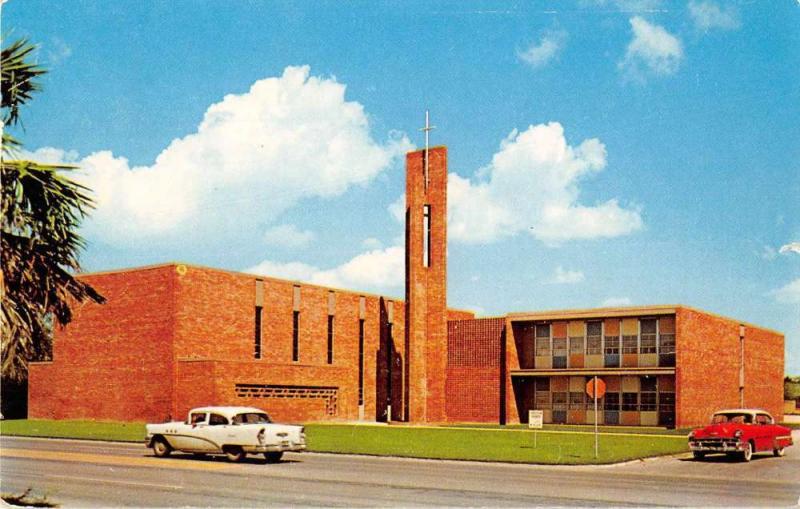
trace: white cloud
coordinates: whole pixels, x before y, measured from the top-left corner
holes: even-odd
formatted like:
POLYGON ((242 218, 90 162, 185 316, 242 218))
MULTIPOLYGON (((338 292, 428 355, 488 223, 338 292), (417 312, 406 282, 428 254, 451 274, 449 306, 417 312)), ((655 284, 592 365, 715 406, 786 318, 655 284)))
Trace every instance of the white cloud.
POLYGON ((94 236, 113 244, 130 245, 144 238, 177 238, 178 232, 189 232, 208 237, 214 232, 235 232, 246 228, 251 235, 259 222, 268 221, 303 198, 338 196, 353 185, 365 184, 392 164, 395 158, 411 148, 408 139, 393 132, 384 143, 376 142, 370 135, 368 117, 360 103, 345 100, 345 86, 332 78, 309 76, 309 66, 286 68, 281 76, 258 80, 246 93, 229 95, 208 108, 196 132, 172 141, 157 157, 152 165, 131 167, 127 159, 105 151, 96 152, 78 161, 84 174, 80 180, 94 190, 98 207, 86 224, 87 236, 94 236))
POLYGON ((792 242, 782 246, 779 250, 779 253, 783 254, 792 252, 800 254, 800 242, 792 242))
POLYGON ((633 38, 629 44, 624 59, 618 63, 619 69, 623 71, 629 79, 643 80, 646 74, 666 75, 674 73, 678 68, 683 57, 683 51, 681 41, 661 26, 652 24, 637 15, 629 19, 633 33, 633 38))
POLYGON ((522 133, 515 130, 501 143, 490 164, 478 172, 484 178, 474 182, 451 172, 448 182, 448 233, 451 240, 469 243, 487 243, 525 231, 551 246, 573 239, 587 239, 625 235, 641 229, 642 221, 639 210, 621 207, 615 198, 592 206, 579 203, 578 181, 602 170, 606 164, 606 148, 598 139, 587 139, 575 148, 567 144, 562 127, 557 121, 530 127, 522 133))
POLYGON ((627 297, 609 297, 602 301, 600 304, 601 307, 609 307, 630 306, 632 303, 631 299, 627 297))
POLYGON ((364 249, 372 250, 379 249, 383 247, 383 243, 379 239, 371 237, 363 240, 361 244, 364 249))
POLYGON ((799 278, 772 292, 774 296, 779 302, 793 304, 800 304, 800 278, 799 278))
POLYGON ((287 279, 297 280, 313 284, 338 288, 368 290, 380 293, 397 290, 403 288, 405 267, 404 248, 400 246, 394 246, 383 249, 378 249, 359 254, 348 261, 336 267, 329 269, 324 269, 298 262, 282 263, 265 260, 257 265, 244 270, 244 272, 287 279))
POLYGON ((700 30, 707 31, 714 28, 730 30, 739 28, 741 25, 738 12, 734 6, 729 6, 724 9, 720 8, 716 3, 708 0, 699 1, 691 0, 688 5, 690 15, 696 27, 700 30))
POLYGON ((567 39, 567 32, 562 30, 556 31, 546 31, 542 36, 538 43, 532 44, 527 50, 518 52, 518 57, 523 61, 535 68, 539 68, 544 66, 558 55, 562 51, 567 39))
POLYGON ((274 226, 264 232, 263 238, 267 244, 289 248, 300 248, 307 247, 315 237, 314 233, 310 231, 300 231, 293 225, 282 224, 274 226))
POLYGON ((584 273, 582 271, 572 270, 565 270, 562 266, 558 266, 550 282, 556 284, 575 284, 581 282, 585 279, 584 273))

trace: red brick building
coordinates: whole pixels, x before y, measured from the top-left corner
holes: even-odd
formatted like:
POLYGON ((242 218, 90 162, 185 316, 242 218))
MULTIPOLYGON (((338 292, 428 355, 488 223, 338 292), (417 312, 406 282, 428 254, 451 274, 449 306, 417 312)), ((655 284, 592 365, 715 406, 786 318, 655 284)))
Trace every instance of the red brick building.
POLYGON ((56 334, 51 362, 31 363, 29 374, 29 417, 34 418, 85 418, 152 421, 183 417, 191 407, 218 403, 262 406, 281 421, 344 420, 431 422, 526 422, 528 409, 543 409, 546 421, 580 424, 595 422, 583 388, 590 376, 604 379, 609 390, 600 403, 600 421, 607 424, 687 427, 705 421, 716 408, 744 406, 761 407, 782 418, 783 336, 778 333, 683 306, 659 306, 512 314, 497 318, 475 319, 470 312, 446 309, 446 217, 447 150, 441 146, 407 155, 406 218, 406 300, 175 263, 80 276, 108 299, 105 305, 86 303, 75 309, 73 322, 56 334))

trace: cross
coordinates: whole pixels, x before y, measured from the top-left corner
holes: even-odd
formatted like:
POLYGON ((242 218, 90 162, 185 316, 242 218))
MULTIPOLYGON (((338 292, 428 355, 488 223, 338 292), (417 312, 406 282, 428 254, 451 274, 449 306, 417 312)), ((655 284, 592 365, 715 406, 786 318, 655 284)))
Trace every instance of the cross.
POLYGON ((425 127, 418 130, 425 132, 425 143, 424 166, 425 190, 427 190, 428 184, 428 164, 429 142, 429 132, 437 127, 435 126, 430 126, 429 121, 429 112, 430 111, 426 110, 425 119, 425 127))

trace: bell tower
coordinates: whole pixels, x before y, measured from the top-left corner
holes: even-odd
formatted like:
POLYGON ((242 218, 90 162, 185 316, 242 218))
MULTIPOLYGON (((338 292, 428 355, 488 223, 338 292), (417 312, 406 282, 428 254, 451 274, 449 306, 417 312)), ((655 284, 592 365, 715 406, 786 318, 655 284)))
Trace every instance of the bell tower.
POLYGON ((405 278, 406 320, 405 339, 406 345, 406 420, 413 422, 442 422, 446 420, 445 403, 445 387, 447 348, 446 266, 447 168, 447 148, 443 146, 428 147, 428 134, 431 129, 426 111, 426 140, 426 149, 408 153, 406 157, 405 278))

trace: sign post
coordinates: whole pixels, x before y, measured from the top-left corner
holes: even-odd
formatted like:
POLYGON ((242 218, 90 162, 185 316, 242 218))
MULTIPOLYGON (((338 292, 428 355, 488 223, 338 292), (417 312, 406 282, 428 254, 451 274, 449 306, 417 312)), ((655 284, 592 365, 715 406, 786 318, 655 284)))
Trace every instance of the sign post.
POLYGON ((599 454, 598 429, 598 399, 604 396, 606 389, 606 385, 604 381, 594 376, 586 385, 586 391, 588 395, 594 399, 594 410, 595 418, 594 416, 595 432, 595 459, 597 459, 599 454))
MULTIPOLYGON (((543 428, 543 410, 529 410, 528 414, 529 420, 529 429, 534 429, 534 430, 543 428)), ((537 446, 537 433, 538 432, 534 431, 534 448, 538 447, 537 446)))

